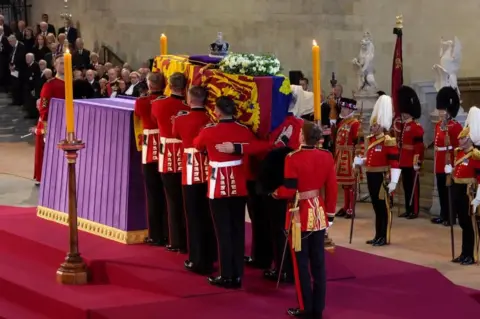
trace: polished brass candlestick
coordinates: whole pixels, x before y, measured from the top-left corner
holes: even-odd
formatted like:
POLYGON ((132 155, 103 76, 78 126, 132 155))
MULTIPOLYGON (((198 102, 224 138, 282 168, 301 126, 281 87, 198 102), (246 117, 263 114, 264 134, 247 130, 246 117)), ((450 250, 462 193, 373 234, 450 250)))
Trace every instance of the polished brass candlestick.
POLYGON ((87 267, 79 252, 78 245, 77 209, 76 188, 76 173, 75 168, 78 155, 77 152, 85 147, 85 143, 80 140, 77 140, 74 133, 67 133, 67 139, 59 142, 57 147, 65 152, 65 156, 68 164, 68 215, 69 237, 69 251, 64 261, 61 265, 56 274, 57 282, 62 284, 75 285, 82 285, 87 283, 87 267))

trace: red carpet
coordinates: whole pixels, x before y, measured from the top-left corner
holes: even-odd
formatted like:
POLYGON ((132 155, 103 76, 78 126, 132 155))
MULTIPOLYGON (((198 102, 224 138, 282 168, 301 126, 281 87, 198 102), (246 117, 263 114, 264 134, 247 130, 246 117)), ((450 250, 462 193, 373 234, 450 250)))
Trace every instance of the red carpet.
MULTIPOLYGON (((247 268, 242 291, 228 291, 208 285, 204 277, 193 275, 182 269, 185 256, 169 253, 160 248, 154 248, 141 245, 127 246, 80 232, 79 237, 80 249, 91 269, 91 284, 83 287, 62 286, 55 283, 55 272, 65 255, 68 245, 68 228, 36 217, 34 208, 0 207, 0 318, 17 319, 69 318, 122 319, 140 317, 144 319, 173 318, 231 318, 284 318, 285 309, 296 304, 295 294, 292 287, 284 286, 279 290, 275 290, 275 284, 262 280, 260 271, 247 268)), ((327 254, 328 291, 325 318, 370 318, 458 318, 480 312, 480 292, 458 287, 445 278, 436 270, 355 251, 338 246, 335 254, 327 254)))

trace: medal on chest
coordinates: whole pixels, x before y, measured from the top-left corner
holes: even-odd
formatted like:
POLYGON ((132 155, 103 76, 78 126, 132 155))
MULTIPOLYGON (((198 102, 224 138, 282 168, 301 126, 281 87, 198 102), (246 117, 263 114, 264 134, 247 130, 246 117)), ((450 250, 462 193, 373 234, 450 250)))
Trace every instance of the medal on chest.
POLYGON ((382 151, 382 147, 383 146, 379 145, 375 147, 375 152, 381 152, 382 151))
POLYGON ((466 159, 465 159, 462 161, 462 165, 467 166, 468 166, 469 160, 467 157, 466 159))

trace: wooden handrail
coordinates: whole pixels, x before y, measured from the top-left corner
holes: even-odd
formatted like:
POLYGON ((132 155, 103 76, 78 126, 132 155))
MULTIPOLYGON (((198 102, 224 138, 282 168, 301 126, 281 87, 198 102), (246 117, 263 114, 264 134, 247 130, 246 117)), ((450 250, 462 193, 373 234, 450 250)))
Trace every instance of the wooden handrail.
POLYGON ((104 44, 101 45, 101 50, 103 51, 103 55, 104 63, 109 62, 115 64, 123 65, 126 62, 118 56, 108 45, 104 44))

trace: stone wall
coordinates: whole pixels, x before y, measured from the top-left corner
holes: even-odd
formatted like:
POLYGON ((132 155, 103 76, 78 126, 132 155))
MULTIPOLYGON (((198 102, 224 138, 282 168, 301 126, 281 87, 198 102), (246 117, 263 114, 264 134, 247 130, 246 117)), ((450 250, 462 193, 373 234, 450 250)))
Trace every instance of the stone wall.
MULTIPOLYGON (((345 84, 346 95, 349 95, 356 82, 350 61, 358 54, 360 40, 364 31, 371 31, 376 48, 376 79, 381 89, 389 92, 393 50, 395 37, 392 33, 396 15, 402 13, 404 17, 404 74, 406 83, 433 80, 432 65, 438 62, 439 38, 452 39, 456 34, 463 43, 463 62, 459 77, 478 76, 480 65, 477 52, 480 47, 475 30, 480 29, 478 15, 480 4, 479 0, 464 0, 457 4, 444 0, 407 0, 403 1, 385 0, 247 0, 240 1, 223 0, 70 0, 70 8, 75 20, 80 23, 82 35, 90 49, 104 43, 113 48, 119 56, 135 65, 159 52, 159 35, 165 32, 169 38, 169 52, 174 53, 206 53, 217 32, 223 31, 233 51, 261 53, 259 52, 273 52, 281 59, 285 70, 301 69, 310 74, 311 62, 310 54, 312 39, 316 39, 322 47, 322 81, 324 89, 329 86, 328 81, 332 71, 336 72, 339 82, 345 84)), ((32 9, 34 19, 47 11, 56 27, 61 24, 60 14, 63 9, 63 0, 35 0, 32 9)))

